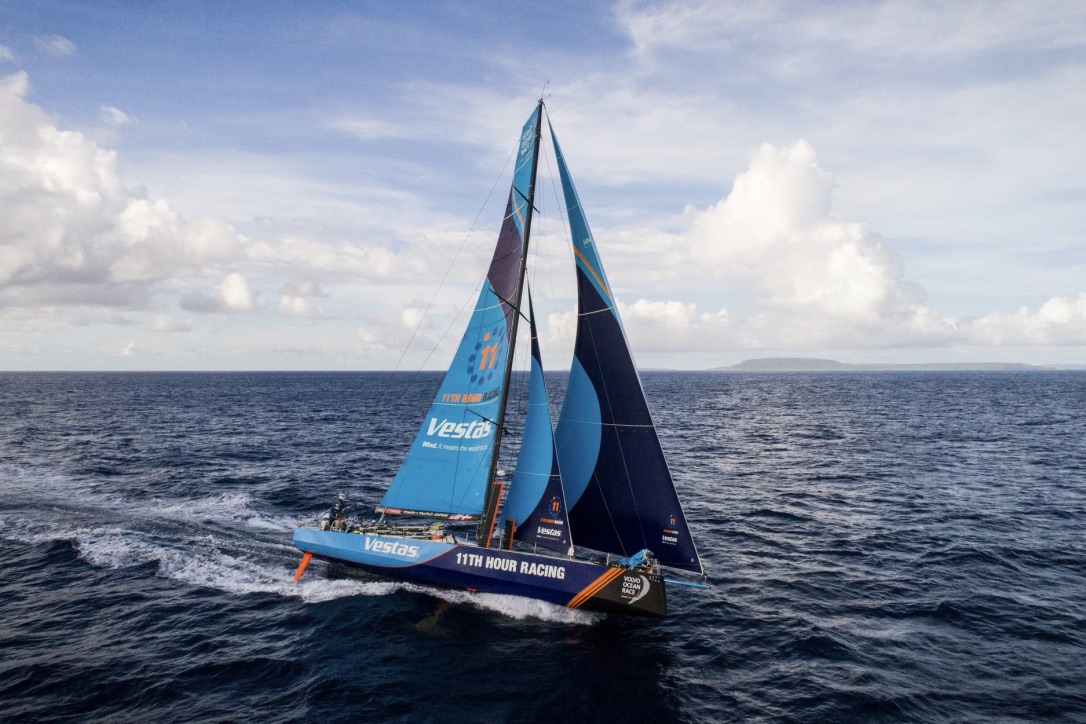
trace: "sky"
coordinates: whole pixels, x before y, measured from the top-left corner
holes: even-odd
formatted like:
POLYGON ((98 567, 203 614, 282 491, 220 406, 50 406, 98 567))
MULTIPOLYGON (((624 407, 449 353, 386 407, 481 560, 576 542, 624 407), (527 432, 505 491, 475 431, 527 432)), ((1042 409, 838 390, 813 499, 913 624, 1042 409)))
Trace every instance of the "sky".
MULTIPOLYGON (((441 370, 451 358, 490 258, 504 208, 520 128, 541 95, 574 177, 640 367, 705 370, 759 357, 824 357, 849 362, 1022 362, 1044 365, 1086 364, 1086 6, 1079 2, 582 2, 56 2, 0 3, 0 370, 441 370)), ((569 357, 575 322, 570 252, 550 152, 543 154, 531 275, 546 359, 569 357)))

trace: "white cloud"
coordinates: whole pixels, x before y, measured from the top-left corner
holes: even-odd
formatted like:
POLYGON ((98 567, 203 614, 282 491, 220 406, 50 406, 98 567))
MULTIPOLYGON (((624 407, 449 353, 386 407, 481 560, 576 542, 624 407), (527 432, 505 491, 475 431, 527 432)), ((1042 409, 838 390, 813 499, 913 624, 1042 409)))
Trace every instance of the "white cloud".
POLYGON ((730 334, 727 310, 722 309, 715 313, 699 312, 696 304, 672 300, 665 301, 640 299, 630 305, 619 302, 619 309, 625 328, 636 348, 651 352, 672 350, 677 351, 696 349, 719 349, 730 334))
POLYGON ((86 304, 136 308, 147 307, 156 283, 182 270, 194 270, 238 258, 243 252, 241 240, 226 224, 206 219, 189 219, 175 212, 164 199, 150 200, 126 189, 117 175, 115 152, 99 146, 78 132, 59 130, 41 109, 25 100, 29 85, 25 72, 0 79, 0 207, 5 211, 0 217, 0 306, 86 304))
POLYGON ((188 332, 192 330, 194 326, 192 321, 187 319, 178 319, 165 315, 156 315, 145 325, 148 329, 154 332, 168 333, 179 332, 188 332))
POLYGON ((416 298, 403 304, 399 317, 399 328, 413 333, 417 330, 438 331, 447 330, 454 321, 462 316, 467 316, 473 307, 469 306, 475 302, 476 296, 474 291, 467 299, 461 299, 458 304, 444 300, 416 298))
POLYGON ((323 307, 302 296, 282 295, 278 304, 278 310, 282 315, 313 319, 325 319, 329 318, 327 313, 323 307))
POLYGON ((328 297, 317 282, 310 280, 299 281, 289 282, 282 287, 281 291, 283 295, 307 297, 328 297))
POLYGON ((283 286, 278 308, 279 313, 288 316, 311 319, 329 319, 330 317, 323 306, 311 301, 310 297, 327 297, 318 283, 310 280, 290 282, 283 286))
POLYGON ((406 307, 401 311, 400 320, 401 327, 408 330, 414 330, 420 327, 424 320, 425 308, 413 306, 411 307, 406 307))
POLYGON ((757 304, 759 311, 746 331, 758 337, 748 342, 771 346, 854 341, 866 337, 876 344, 903 344, 911 337, 927 338, 942 327, 926 304, 923 288, 905 278, 902 259, 861 222, 835 220, 829 214, 834 183, 832 176, 820 168, 812 146, 801 140, 790 147, 779 148, 765 144, 752 154, 748 170, 738 175, 728 196, 705 211, 690 211, 689 247, 693 263, 688 266, 694 277, 736 280, 756 286, 762 292, 757 304))
POLYGON ((393 280, 399 281, 416 278, 427 270, 426 256, 399 253, 388 246, 380 244, 362 244, 311 237, 288 233, 267 238, 256 238, 247 244, 248 256, 252 261, 281 271, 302 269, 323 275, 356 279, 393 280))
POLYGON ((1074 346, 1086 344, 1086 292, 1078 294, 1077 298, 1055 297, 1047 300, 1035 314, 1024 306, 1012 314, 994 313, 964 322, 961 326, 967 341, 972 344, 991 347, 1006 346, 1074 346))
POLYGON ((129 198, 123 210, 115 218, 115 230, 119 253, 110 266, 110 278, 115 281, 146 281, 161 278, 181 269, 199 269, 212 264, 240 257, 242 253, 241 239, 224 223, 208 219, 188 219, 173 211, 164 199, 152 201, 140 198, 129 198))
POLYGON ((383 354, 388 352, 387 346, 381 342, 381 338, 374 334, 363 328, 357 329, 357 337, 360 344, 361 350, 364 354, 383 354))
POLYGON ((129 341, 122 349, 117 352, 118 356, 125 357, 129 357, 135 355, 136 346, 134 341, 129 341))
POLYGON ((131 118, 121 110, 112 106, 104 105, 101 108, 101 116, 103 121, 112 125, 123 125, 131 122, 131 118))
MULTIPOLYGON (((888 0, 858 4, 799 4, 778 0, 759 0, 752 2, 623 2, 615 14, 641 55, 666 50, 717 52, 728 49, 734 39, 757 34, 760 44, 788 43, 792 52, 810 57, 810 50, 828 46, 838 53, 844 50, 875 57, 908 59, 951 58, 993 51, 1031 49, 1058 50, 1076 47, 1082 43, 1081 30, 1086 11, 1080 4, 1027 5, 1013 0, 997 0, 978 5, 965 3, 919 3, 908 0, 888 0)), ((803 73, 799 64, 778 65, 803 73)), ((809 66, 805 72, 812 73, 818 69, 809 66)))
MULTIPOLYGON (((732 343, 733 334, 727 310, 723 308, 716 312, 699 311, 697 304, 673 300, 652 300, 643 298, 629 304, 618 301, 619 314, 633 351, 637 353, 653 354, 667 352, 714 351, 732 343)), ((576 323, 576 311, 549 314, 547 318, 546 357, 563 349, 568 349, 575 337, 576 323)))
POLYGON ((235 272, 228 275, 214 291, 193 290, 182 296, 180 303, 181 309, 201 313, 229 314, 252 313, 264 305, 263 294, 254 294, 250 289, 247 281, 242 274, 235 272))
POLYGON ((64 37, 59 35, 50 35, 46 36, 33 36, 34 45, 41 51, 52 55, 61 56, 68 56, 73 55, 76 51, 76 47, 71 41, 64 37))
MULTIPOLYGON (((940 314, 926 303, 924 288, 906 277, 902 258, 863 222, 834 219, 830 213, 834 178, 820 167, 813 148, 803 140, 785 148, 764 144, 751 154, 748 169, 738 175, 728 196, 704 210, 688 209, 678 232, 655 232, 661 252, 656 268, 641 273, 645 279, 681 279, 686 295, 712 296, 713 288, 754 290, 744 313, 707 315, 690 302, 641 300, 620 309, 633 342, 647 350, 775 349, 779 350, 978 346, 1072 346, 1086 344, 1086 292, 1074 297, 1053 297, 1035 313, 1024 307, 1011 314, 997 312, 958 321, 940 314)), ((551 327, 572 334, 573 315, 551 317, 551 327)))
POLYGON ((343 117, 333 120, 330 124, 332 128, 343 131, 364 140, 392 139, 410 137, 416 135, 419 129, 410 129, 403 124, 390 122, 376 119, 360 117, 343 117))
MULTIPOLYGON (((326 318, 323 283, 364 327, 357 340, 377 364, 416 328, 425 302, 463 236, 467 176, 477 163, 484 188, 507 155, 529 108, 519 82, 529 63, 552 68, 555 121, 602 247, 634 348, 654 352, 653 364, 740 349, 823 350, 907 347, 1082 345, 1080 241, 1085 66, 1074 52, 1085 40, 1086 7, 1013 3, 945 4, 893 0, 826 5, 764 0, 748 2, 650 1, 619 2, 614 15, 630 43, 605 42, 586 54, 567 48, 484 49, 500 72, 483 85, 448 75, 391 87, 377 105, 361 97, 328 97, 314 86, 285 123, 225 126, 230 109, 202 128, 235 133, 204 139, 190 131, 158 144, 164 125, 133 105, 148 133, 125 140, 134 152, 119 165, 105 128, 75 134, 28 102, 24 75, 0 81, 11 92, 0 96, 0 320, 60 315, 55 329, 78 316, 92 323, 130 324, 133 335, 194 329, 194 321, 153 314, 180 306, 224 315, 259 309, 264 300, 249 285, 280 292, 269 299, 281 315, 326 318), (131 179, 167 193, 136 192, 119 180, 118 164, 131 179), (191 218, 187 210, 232 222, 244 238, 226 224, 191 218), (245 293, 228 288, 224 276, 238 271, 245 293), (722 196, 751 147, 750 166, 722 196), (1015 262, 1021 262, 1021 278, 1003 283, 1015 262), (118 315, 92 315, 85 306, 96 305, 118 315), (278 127, 275 144, 258 134, 278 127)), ((449 305, 483 274, 496 224, 469 241, 467 271, 455 273, 424 322, 440 332, 449 305)), ((272 322, 196 319, 195 340, 229 324, 238 349, 259 345, 272 322)), ((69 110, 99 108, 105 124, 130 120, 89 82, 69 110)), ((320 347, 322 334, 344 324, 293 325, 320 347)), ((414 339, 446 352, 458 330, 437 341, 414 339)), ((185 122, 204 123, 206 109, 195 109, 185 122)), ((555 326, 571 327, 573 315, 558 315, 555 326)))
POLYGON ((12 51, 7 46, 0 44, 0 61, 14 61, 15 57, 12 51))

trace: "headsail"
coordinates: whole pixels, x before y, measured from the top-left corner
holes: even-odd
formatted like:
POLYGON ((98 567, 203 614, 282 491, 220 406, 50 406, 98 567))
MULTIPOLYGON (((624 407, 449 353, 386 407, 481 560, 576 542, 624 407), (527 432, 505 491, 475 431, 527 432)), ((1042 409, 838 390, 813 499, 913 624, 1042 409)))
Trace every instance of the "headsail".
POLYGON ((528 300, 531 335, 531 363, 527 409, 518 459, 503 512, 503 518, 513 520, 515 525, 515 539, 555 550, 565 551, 571 546, 564 497, 554 442, 550 411, 538 342, 534 311, 529 293, 528 300))
POLYGON ((647 547, 662 565, 698 572, 703 571, 659 441, 630 352, 612 294, 570 175, 552 128, 551 133, 564 192, 576 262, 578 293, 578 321, 574 355, 566 395, 555 433, 556 447, 569 509, 569 520, 579 546, 629 556, 647 547))
POLYGON ((535 142, 539 114, 535 111, 523 127, 507 209, 490 267, 473 313, 457 351, 406 458, 377 509, 378 512, 467 519, 480 517, 492 464, 494 445, 505 395, 507 360, 516 325, 516 306, 529 208, 530 187, 536 161, 535 142))

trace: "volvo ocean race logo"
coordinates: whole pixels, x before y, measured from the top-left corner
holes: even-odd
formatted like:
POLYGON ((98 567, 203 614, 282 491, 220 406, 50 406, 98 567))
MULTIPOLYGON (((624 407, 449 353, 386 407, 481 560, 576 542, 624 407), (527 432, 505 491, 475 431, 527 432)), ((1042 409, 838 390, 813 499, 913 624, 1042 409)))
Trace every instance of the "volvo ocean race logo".
POLYGON ((525 155, 531 147, 534 141, 535 133, 535 118, 533 117, 532 122, 527 125, 524 129, 519 150, 519 155, 525 155))
POLYGON ((649 579, 645 576, 624 574, 622 578, 621 597, 627 599, 629 604, 633 604, 647 595, 651 587, 649 579))

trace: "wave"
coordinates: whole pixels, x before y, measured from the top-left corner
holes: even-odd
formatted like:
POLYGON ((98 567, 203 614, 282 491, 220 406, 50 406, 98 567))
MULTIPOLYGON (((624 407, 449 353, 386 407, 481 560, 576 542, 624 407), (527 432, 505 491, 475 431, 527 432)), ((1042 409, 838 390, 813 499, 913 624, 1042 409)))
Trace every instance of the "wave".
POLYGON ((0 478, 6 489, 0 500, 8 508, 14 503, 20 508, 0 515, 3 538, 29 544, 70 541, 80 558, 94 566, 116 569, 155 564, 158 576, 195 586, 205 586, 236 595, 267 594, 298 598, 310 604, 351 596, 387 596, 402 590, 433 596, 451 603, 496 612, 516 620, 532 619, 589 626, 602 618, 594 614, 521 597, 492 594, 478 594, 398 582, 364 579, 353 576, 332 578, 320 575, 324 563, 315 563, 309 574, 296 584, 292 578, 300 553, 286 542, 291 531, 308 518, 279 515, 260 510, 251 493, 233 491, 184 500, 131 499, 115 494, 102 494, 92 486, 46 470, 0 464, 0 478))
POLYGON ((496 612, 517 620, 534 619, 568 624, 591 625, 603 620, 604 615, 585 611, 576 610, 534 599, 502 594, 478 593, 435 588, 413 584, 401 584, 404 589, 433 596, 454 604, 470 605, 485 610, 496 612))

